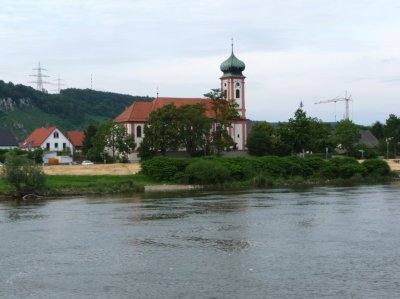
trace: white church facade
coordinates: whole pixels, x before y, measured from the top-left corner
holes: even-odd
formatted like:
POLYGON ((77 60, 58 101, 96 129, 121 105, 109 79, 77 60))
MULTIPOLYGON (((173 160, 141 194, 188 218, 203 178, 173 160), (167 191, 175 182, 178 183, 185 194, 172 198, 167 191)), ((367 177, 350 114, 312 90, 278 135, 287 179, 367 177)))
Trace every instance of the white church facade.
MULTIPOLYGON (((221 91, 225 91, 227 99, 234 99, 237 105, 239 118, 232 121, 231 128, 228 129, 237 149, 242 151, 246 150, 246 140, 247 136, 246 119, 245 79, 246 78, 242 73, 245 68, 245 64, 234 55, 233 48, 230 57, 221 64, 220 68, 223 74, 220 78, 221 91)), ((158 97, 150 102, 135 102, 114 119, 115 122, 122 123, 126 126, 128 134, 133 135, 138 147, 144 138, 144 128, 147 123, 151 112, 164 106, 172 103, 177 107, 185 105, 192 105, 200 103, 204 103, 206 110, 206 116, 210 117, 213 113, 211 109, 211 99, 203 98, 184 98, 162 97, 158 97)))

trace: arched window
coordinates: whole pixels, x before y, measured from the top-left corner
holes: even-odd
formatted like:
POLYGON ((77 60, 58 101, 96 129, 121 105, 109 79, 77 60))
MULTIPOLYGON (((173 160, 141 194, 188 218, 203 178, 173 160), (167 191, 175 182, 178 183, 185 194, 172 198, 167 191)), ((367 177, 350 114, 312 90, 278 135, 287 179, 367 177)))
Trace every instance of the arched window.
POLYGON ((136 129, 136 136, 137 138, 141 138, 142 136, 142 127, 141 126, 137 126, 136 129))
POLYGON ((236 89, 236 98, 240 98, 240 90, 238 89, 236 89))

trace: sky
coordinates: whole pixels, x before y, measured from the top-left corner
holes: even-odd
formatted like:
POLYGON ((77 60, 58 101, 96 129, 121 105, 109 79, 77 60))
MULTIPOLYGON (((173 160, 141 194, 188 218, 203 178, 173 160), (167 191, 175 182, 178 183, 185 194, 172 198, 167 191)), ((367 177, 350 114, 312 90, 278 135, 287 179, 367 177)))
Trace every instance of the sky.
POLYGON ((63 88, 89 88, 126 94, 156 97, 158 87, 160 97, 201 97, 211 89, 220 87, 220 64, 231 55, 231 38, 233 38, 235 56, 246 63, 246 118, 271 122, 288 121, 302 102, 307 115, 329 122, 343 119, 345 112, 345 102, 314 104, 351 93, 350 118, 357 124, 370 125, 377 121, 384 122, 390 114, 399 115, 400 81, 400 1, 396 0, 283 0, 72 0, 0 0, 0 80, 33 86, 35 78, 30 76, 40 61, 49 82, 56 84, 44 86, 51 92, 57 89, 57 77, 63 78, 63 88))

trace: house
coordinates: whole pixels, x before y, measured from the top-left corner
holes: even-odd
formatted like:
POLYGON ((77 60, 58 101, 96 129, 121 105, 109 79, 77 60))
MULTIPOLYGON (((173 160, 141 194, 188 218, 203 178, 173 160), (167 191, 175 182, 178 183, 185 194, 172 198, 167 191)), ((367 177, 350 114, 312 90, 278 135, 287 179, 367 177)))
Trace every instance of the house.
POLYGON ((15 136, 11 130, 12 129, 6 128, 0 128, 0 149, 13 149, 18 147, 18 143, 15 136))
POLYGON ((73 145, 74 151, 76 151, 80 152, 82 147, 83 141, 85 137, 85 135, 83 131, 68 131, 67 133, 67 137, 73 145))
POLYGON ((360 130, 360 138, 358 142, 358 144, 361 144, 371 148, 377 147, 379 144, 379 142, 377 138, 368 130, 360 130))
POLYGON ((56 127, 51 127, 49 128, 39 128, 34 130, 24 141, 20 146, 23 149, 29 150, 37 148, 41 148, 47 151, 73 151, 73 145, 69 139, 56 127))
MULTIPOLYGON (((246 150, 246 139, 247 137, 245 107, 245 77, 242 73, 245 68, 245 64, 234 55, 232 46, 231 56, 220 65, 220 69, 223 74, 220 78, 221 91, 225 92, 228 99, 234 99, 237 105, 240 118, 236 120, 232 121, 232 125, 229 132, 235 143, 238 150, 246 150)), ((206 115, 211 118, 213 114, 211 107, 211 99, 201 98, 187 98, 165 97, 158 97, 151 102, 135 102, 113 120, 118 123, 122 123, 126 126, 128 134, 133 134, 136 143, 139 146, 144 137, 144 128, 149 118, 151 112, 164 106, 172 103, 178 107, 184 105, 192 105, 200 103, 204 103, 206 110, 206 115)))

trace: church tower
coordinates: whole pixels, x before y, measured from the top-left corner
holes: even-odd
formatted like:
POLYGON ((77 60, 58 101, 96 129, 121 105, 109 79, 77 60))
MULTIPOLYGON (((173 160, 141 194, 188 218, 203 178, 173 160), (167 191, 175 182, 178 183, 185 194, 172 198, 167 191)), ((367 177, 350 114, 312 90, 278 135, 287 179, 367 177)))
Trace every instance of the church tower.
POLYGON ((230 132, 231 135, 236 144, 238 150, 246 150, 246 120, 245 97, 245 77, 242 73, 245 68, 245 63, 240 60, 234 55, 233 48, 233 42, 232 44, 232 49, 230 57, 221 64, 220 68, 223 73, 222 77, 220 78, 221 82, 221 90, 226 92, 227 99, 233 99, 238 105, 238 111, 240 118, 239 120, 235 120, 231 129, 230 132))

